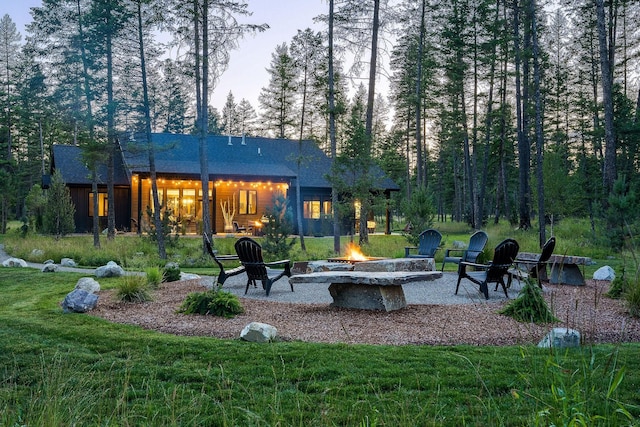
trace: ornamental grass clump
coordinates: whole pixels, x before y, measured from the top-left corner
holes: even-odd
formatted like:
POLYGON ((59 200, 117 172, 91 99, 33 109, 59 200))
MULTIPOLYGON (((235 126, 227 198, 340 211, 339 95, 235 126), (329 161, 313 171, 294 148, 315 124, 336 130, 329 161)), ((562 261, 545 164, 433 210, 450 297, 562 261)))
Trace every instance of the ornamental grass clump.
POLYGON ((629 313, 633 317, 640 318, 640 282, 637 281, 633 284, 628 286, 624 296, 629 313))
POLYGON ((126 276, 123 276, 117 285, 116 297, 119 301, 139 303, 142 302, 150 301, 151 297, 148 290, 147 279, 141 275, 130 275, 126 276))
POLYGON ((231 293, 217 289, 213 289, 208 291, 190 293, 182 304, 178 311, 179 313, 188 314, 212 315, 227 318, 231 318, 244 312, 244 310, 237 296, 231 293))
POLYGON ((162 272, 159 267, 155 266, 156 267, 149 267, 145 269, 146 278, 147 280, 147 284, 153 289, 157 288, 163 281, 164 277, 162 272))
POLYGON ((560 321, 553 314, 542 295, 541 289, 531 279, 526 279, 525 284, 518 297, 502 309, 499 313, 511 317, 520 322, 545 323, 550 323, 560 321))

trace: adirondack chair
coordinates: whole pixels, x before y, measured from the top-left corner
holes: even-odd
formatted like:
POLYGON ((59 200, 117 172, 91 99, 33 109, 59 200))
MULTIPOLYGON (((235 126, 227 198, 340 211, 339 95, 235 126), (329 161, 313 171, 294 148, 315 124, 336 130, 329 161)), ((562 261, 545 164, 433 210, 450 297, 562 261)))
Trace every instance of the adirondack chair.
POLYGON ((547 280, 547 271, 546 266, 555 248, 556 242, 556 237, 550 237, 545 243, 540 254, 537 259, 528 259, 516 258, 515 263, 516 268, 514 271, 513 276, 520 280, 528 278, 528 277, 537 279, 538 285, 542 287, 541 280, 547 280))
POLYGON ((488 291, 488 283, 496 283, 496 291, 498 284, 501 285, 505 295, 508 298, 507 288, 510 287, 512 278, 509 270, 517 256, 519 249, 518 243, 512 239, 505 239, 495 248, 493 260, 487 264, 481 264, 462 261, 459 263, 458 278, 455 294, 457 295, 461 280, 465 278, 479 285, 479 289, 484 295, 487 300, 489 298, 488 291), (474 268, 476 271, 467 271, 467 268, 474 268), (507 282, 503 279, 507 275, 507 282))
POLYGON ((205 232, 203 236, 207 250, 207 251, 219 268, 220 272, 217 277, 216 281, 218 286, 222 287, 227 278, 244 273, 246 269, 242 265, 238 267, 231 269, 226 269, 222 263, 222 261, 238 260, 239 259, 237 255, 218 255, 214 249, 208 236, 205 232))
POLYGON ((416 247, 405 247, 405 257, 410 258, 433 258, 439 246, 442 239, 441 233, 434 229, 429 229, 422 232, 419 236, 419 245, 416 247), (411 251, 413 251, 417 249, 417 254, 412 254, 411 251))
POLYGON ((452 262, 458 264, 462 261, 475 263, 485 247, 488 240, 488 235, 483 231, 476 231, 470 238, 468 248, 454 248, 446 249, 444 257, 441 271, 444 271, 445 264, 448 262, 452 262))
MULTIPOLYGON (((290 260, 283 260, 272 262, 264 262, 262 254, 262 248, 256 241, 248 237, 242 237, 235 242, 235 249, 241 263, 245 269, 248 279, 245 291, 247 293, 250 285, 252 284, 256 287, 256 281, 260 279, 268 297, 273 283, 285 276, 291 277, 291 264, 290 260), (275 274, 269 271, 268 267, 284 267, 284 270, 275 274)), ((293 284, 289 282, 293 293, 293 284)))

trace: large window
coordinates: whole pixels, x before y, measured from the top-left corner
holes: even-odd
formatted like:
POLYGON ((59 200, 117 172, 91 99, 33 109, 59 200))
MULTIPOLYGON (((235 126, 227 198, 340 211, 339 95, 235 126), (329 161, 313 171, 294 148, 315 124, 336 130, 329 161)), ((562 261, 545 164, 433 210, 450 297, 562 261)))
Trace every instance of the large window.
POLYGON ((327 216, 332 215, 332 205, 330 200, 304 200, 303 203, 303 217, 309 219, 319 219, 323 216, 327 216))
POLYGON ((257 190, 239 190, 239 207, 238 214, 257 214, 257 190))
MULTIPOLYGON (((107 216, 108 210, 108 202, 107 193, 98 193, 98 216, 102 217, 107 216)), ((89 216, 92 217, 94 216, 94 192, 89 193, 89 216)))
POLYGON ((303 217, 310 219, 320 219, 320 210, 321 204, 319 200, 315 201, 304 201, 303 206, 303 217))

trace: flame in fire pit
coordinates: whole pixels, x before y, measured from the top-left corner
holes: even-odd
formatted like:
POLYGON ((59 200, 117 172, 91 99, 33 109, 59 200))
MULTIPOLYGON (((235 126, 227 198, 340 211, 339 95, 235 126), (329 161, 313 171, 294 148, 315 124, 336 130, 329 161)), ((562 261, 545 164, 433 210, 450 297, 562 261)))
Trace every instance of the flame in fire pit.
POLYGON ((356 261, 365 261, 369 260, 369 258, 361 252, 360 248, 355 244, 351 243, 350 242, 347 246, 345 253, 346 255, 346 259, 356 261))

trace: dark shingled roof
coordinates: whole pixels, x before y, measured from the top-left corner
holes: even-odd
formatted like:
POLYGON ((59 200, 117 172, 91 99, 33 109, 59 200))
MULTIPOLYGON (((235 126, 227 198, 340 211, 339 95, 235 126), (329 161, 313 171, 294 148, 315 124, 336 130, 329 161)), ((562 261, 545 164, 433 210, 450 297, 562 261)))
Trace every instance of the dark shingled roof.
MULTIPOLYGON (((53 155, 52 157, 53 161, 52 169, 56 170, 60 172, 65 183, 79 185, 91 185, 91 172, 86 166, 82 157, 80 147, 69 145, 55 145, 52 147, 53 155)), ((115 164, 114 175, 114 185, 119 186, 125 186, 131 184, 123 163, 121 155, 118 153, 115 164)), ((107 166, 103 164, 98 167, 97 175, 99 184, 107 184, 107 166)))
MULTIPOLYGON (((212 179, 268 179, 274 181, 288 181, 297 177, 297 158, 301 157, 300 176, 301 187, 312 188, 330 188, 331 186, 325 178, 331 167, 331 159, 312 141, 302 141, 300 156, 298 141, 255 137, 233 137, 216 135, 208 137, 208 150, 209 174, 212 179)), ((163 174, 189 176, 196 179, 200 176, 199 148, 198 137, 191 135, 167 134, 152 134, 155 152, 156 173, 163 174)), ((139 133, 133 137, 122 137, 120 141, 124 160, 129 173, 149 172, 147 145, 139 133)), ((70 146, 54 146, 55 167, 62 169, 66 183, 90 183, 88 169, 76 170, 69 165, 74 162, 79 164, 79 148, 70 146), (62 168, 59 162, 63 162, 62 168)), ((399 190, 398 186, 378 170, 378 187, 389 190, 399 190)), ((126 180, 126 173, 122 172, 126 180)))

